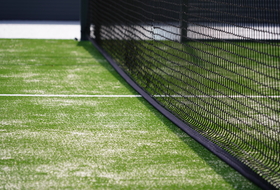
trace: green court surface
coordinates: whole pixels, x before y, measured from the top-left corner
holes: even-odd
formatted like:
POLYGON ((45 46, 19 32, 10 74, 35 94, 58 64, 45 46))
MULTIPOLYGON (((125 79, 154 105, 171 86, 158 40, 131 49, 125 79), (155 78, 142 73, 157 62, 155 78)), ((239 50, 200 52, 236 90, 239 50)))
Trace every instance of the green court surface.
POLYGON ((0 40, 0 140, 0 189, 192 189, 208 189, 212 190, 231 189, 259 189, 254 185, 191 138, 158 112, 141 97, 135 96, 116 96, 120 95, 138 95, 135 91, 127 84, 89 42, 79 42, 68 40, 0 40), (99 95, 92 97, 87 95, 99 95))

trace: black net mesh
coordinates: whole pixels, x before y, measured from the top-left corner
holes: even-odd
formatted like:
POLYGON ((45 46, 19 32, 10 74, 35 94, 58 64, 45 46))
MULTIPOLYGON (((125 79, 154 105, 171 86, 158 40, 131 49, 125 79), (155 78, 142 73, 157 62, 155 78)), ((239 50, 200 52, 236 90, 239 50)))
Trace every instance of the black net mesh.
POLYGON ((245 164, 275 187, 280 189, 280 103, 280 42, 280 4, 279 0, 138 0, 90 0, 90 12, 91 36, 119 65, 135 82, 159 103, 199 133, 245 164))

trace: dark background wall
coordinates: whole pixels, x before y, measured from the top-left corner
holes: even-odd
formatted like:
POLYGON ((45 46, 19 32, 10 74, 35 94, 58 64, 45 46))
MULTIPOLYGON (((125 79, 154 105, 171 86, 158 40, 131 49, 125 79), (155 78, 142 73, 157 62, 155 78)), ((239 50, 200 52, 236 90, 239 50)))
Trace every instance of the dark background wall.
POLYGON ((0 20, 65 20, 74 21, 79 20, 80 14, 80 0, 0 0, 0 20))
MULTIPOLYGON (((262 23, 279 24, 280 20, 280 15, 279 11, 280 7, 279 0, 216 0, 214 1, 208 0, 143 0, 139 1, 127 0, 92 0, 94 3, 98 2, 101 8, 103 7, 109 15, 115 15, 115 18, 111 18, 111 21, 102 20, 105 22, 137 22, 141 21, 154 22, 158 22, 162 21, 169 22, 178 22, 181 14, 181 7, 180 5, 183 1, 185 6, 182 7, 186 15, 185 19, 189 22, 195 23, 199 22, 204 23, 220 23, 224 24, 233 23, 262 23), (114 7, 118 7, 118 9, 114 9, 114 7), (129 16, 127 16, 127 12, 129 12, 129 16)), ((104 16, 101 11, 99 20, 104 16)), ((94 12, 98 12, 98 6, 94 12)))

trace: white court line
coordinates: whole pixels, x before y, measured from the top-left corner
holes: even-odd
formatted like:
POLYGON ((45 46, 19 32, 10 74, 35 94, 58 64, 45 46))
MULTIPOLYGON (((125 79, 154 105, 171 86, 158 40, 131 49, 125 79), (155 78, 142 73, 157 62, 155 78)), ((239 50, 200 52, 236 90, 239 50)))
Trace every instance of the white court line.
MULTIPOLYGON (((100 98, 103 97, 108 98, 113 97, 111 98, 122 97, 126 97, 130 98, 137 97, 143 97, 140 95, 72 95, 54 94, 0 94, 0 97, 86 97, 84 98, 89 97, 89 98, 94 97, 100 98)), ((280 96, 265 96, 247 95, 249 96, 241 95, 231 95, 227 96, 221 95, 212 95, 214 96, 208 95, 153 95, 150 97, 176 97, 195 98, 280 98, 280 96)))
POLYGON ((221 95, 211 95, 213 96, 209 95, 153 95, 153 97, 178 97, 195 98, 280 98, 280 96, 265 96, 249 95, 227 95, 229 96, 221 95))
POLYGON ((94 97, 99 97, 97 98, 102 97, 143 97, 140 95, 66 95, 60 94, 62 95, 56 94, 58 95, 50 94, 0 94, 1 97, 91 97, 89 98, 94 97))

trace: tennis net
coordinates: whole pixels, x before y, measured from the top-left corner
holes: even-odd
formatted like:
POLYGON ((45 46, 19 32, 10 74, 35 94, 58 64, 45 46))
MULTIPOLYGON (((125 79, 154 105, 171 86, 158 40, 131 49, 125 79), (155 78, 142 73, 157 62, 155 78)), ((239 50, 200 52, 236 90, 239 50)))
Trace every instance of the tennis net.
POLYGON ((136 89, 170 119, 189 134, 247 177, 265 189, 280 188, 280 105, 279 101, 280 95, 280 4, 278 0, 238 0, 232 1, 224 0, 85 0, 84 19, 82 25, 82 32, 84 36, 88 36, 126 78, 132 79, 136 89))

